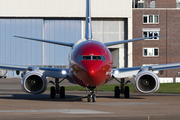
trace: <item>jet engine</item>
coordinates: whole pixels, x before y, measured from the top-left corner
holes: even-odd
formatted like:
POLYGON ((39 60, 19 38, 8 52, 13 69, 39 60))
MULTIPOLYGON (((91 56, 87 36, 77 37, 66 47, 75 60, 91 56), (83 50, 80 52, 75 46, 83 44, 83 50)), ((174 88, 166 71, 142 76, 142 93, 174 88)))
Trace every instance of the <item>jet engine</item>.
POLYGON ((134 88, 135 88, 137 92, 144 93, 151 93, 157 91, 159 88, 160 84, 158 76, 153 72, 151 71, 142 71, 140 72, 139 72, 135 78, 134 83, 134 88))
POLYGON ((45 77, 44 78, 43 74, 37 71, 29 71, 31 72, 27 72, 23 77, 21 81, 21 86, 23 91, 28 92, 26 93, 39 94, 45 92, 45 91, 47 87, 47 81, 45 77))

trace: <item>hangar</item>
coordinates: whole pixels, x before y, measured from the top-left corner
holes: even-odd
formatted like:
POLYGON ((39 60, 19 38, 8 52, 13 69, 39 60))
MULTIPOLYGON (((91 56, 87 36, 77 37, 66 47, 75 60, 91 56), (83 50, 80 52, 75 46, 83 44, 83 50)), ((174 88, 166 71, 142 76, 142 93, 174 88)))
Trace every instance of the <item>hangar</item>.
MULTIPOLYGON (((32 41, 25 40, 12 37, 15 35, 36 38, 61 41, 72 42, 76 42, 80 39, 84 38, 84 36, 86 0, 25 0, 0 0, 0 64, 32 65, 54 67, 68 67, 68 56, 71 48, 44 43, 32 41)), ((132 39, 132 1, 118 0, 91 0, 92 4, 92 18, 93 38, 102 42, 115 41, 119 40, 132 39)), ((112 54, 114 59, 114 63, 113 67, 117 68, 122 67, 132 66, 132 43, 122 45, 117 45, 109 48, 112 54)), ((15 72, 9 71, 7 75, 9 77, 16 77, 15 72)))

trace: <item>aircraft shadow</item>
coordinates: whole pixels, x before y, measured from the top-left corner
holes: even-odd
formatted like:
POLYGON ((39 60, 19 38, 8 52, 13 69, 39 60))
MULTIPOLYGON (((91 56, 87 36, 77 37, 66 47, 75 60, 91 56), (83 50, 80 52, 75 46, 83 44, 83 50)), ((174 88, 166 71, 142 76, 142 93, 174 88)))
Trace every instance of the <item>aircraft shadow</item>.
MULTIPOLYGON (((49 97, 51 96, 48 94, 18 94, 4 93, 0 93, 0 99, 10 99, 14 100, 12 99, 17 100, 27 100, 42 101, 46 101, 61 102, 82 102, 84 97, 85 98, 88 96, 72 95, 68 95, 68 94, 64 97, 67 97, 63 99, 62 97, 61 99, 59 95, 55 95, 57 96, 53 99, 49 97)), ((123 94, 122 96, 121 94, 120 98, 114 98, 114 96, 103 95, 99 95, 99 97, 97 94, 97 99, 99 98, 103 98, 118 99, 145 99, 145 98, 134 96, 130 96, 130 98, 124 98, 123 94)))
POLYGON ((0 99, 7 99, 22 100, 27 100, 42 101, 50 101, 65 102, 63 101, 69 102, 67 101, 71 102, 69 101, 73 102, 71 101, 75 102, 79 102, 84 101, 81 99, 85 97, 73 95, 66 95, 66 98, 63 99, 62 97, 61 99, 59 95, 55 95, 57 96, 53 99, 49 97, 51 96, 48 94, 14 94, 4 93, 0 93, 0 99))
MULTIPOLYGON (((88 97, 87 96, 79 95, 72 95, 72 94, 70 95, 66 94, 66 98, 62 99, 59 95, 55 95, 57 96, 53 99, 49 97, 51 96, 48 94, 18 94, 4 93, 0 93, 0 99, 8 99, 23 100, 27 100, 44 101, 50 101, 65 102, 63 101, 70 102, 82 102, 84 98, 88 97)), ((101 95, 102 94, 96 95, 97 99, 100 98, 118 99, 146 99, 147 96, 180 96, 180 94, 166 94, 154 93, 152 94, 145 95, 143 94, 135 94, 131 95, 130 93, 130 98, 124 98, 124 95, 120 95, 120 98, 114 98, 114 96, 112 95, 103 95, 105 94, 101 95)))
POLYGON ((113 97, 115 96, 97 96, 97 98, 106 98, 119 99, 146 99, 141 97, 130 96, 130 98, 124 98, 124 96, 122 95, 118 98, 113 97))

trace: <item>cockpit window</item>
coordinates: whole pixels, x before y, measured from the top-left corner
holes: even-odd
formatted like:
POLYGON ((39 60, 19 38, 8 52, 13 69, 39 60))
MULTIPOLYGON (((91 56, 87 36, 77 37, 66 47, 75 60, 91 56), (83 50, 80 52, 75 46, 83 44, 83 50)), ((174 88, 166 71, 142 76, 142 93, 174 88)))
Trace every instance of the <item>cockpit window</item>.
POLYGON ((79 55, 77 59, 79 63, 82 59, 82 55, 79 55))
POLYGON ((92 56, 92 60, 101 60, 101 56, 92 56))
POLYGON ((83 56, 82 60, 91 60, 91 56, 83 56))
POLYGON ((105 62, 106 60, 106 58, 103 54, 101 57, 101 60, 105 62))
POLYGON ((106 60, 105 56, 104 55, 100 56, 96 55, 89 55, 81 56, 82 55, 78 56, 78 58, 77 59, 79 63, 81 60, 101 60, 105 62, 106 60))

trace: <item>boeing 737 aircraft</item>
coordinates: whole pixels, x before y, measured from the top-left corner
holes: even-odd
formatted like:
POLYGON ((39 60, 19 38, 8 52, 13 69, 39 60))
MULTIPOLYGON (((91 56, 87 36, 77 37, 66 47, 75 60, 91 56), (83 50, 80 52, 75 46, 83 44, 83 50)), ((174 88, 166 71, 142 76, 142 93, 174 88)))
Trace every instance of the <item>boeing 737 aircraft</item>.
POLYGON ((86 0, 86 24, 85 39, 80 40, 76 43, 72 43, 60 42, 49 40, 40 39, 17 36, 14 37, 43 42, 65 46, 72 48, 69 58, 69 69, 59 68, 38 67, 32 66, 26 66, 10 65, 0 64, 0 69, 15 70, 18 74, 21 70, 25 73, 21 81, 21 85, 24 92, 35 94, 39 94, 45 92, 48 83, 52 83, 55 85, 51 88, 50 97, 55 99, 56 94, 59 94, 61 98, 65 98, 65 88, 59 85, 63 80, 67 80, 72 83, 78 84, 83 87, 89 90, 90 93, 88 94, 87 99, 88 103, 92 100, 94 102, 96 101, 96 97, 94 92, 98 87, 103 85, 113 79, 119 81, 121 87, 116 86, 114 92, 115 97, 118 98, 120 94, 124 94, 125 98, 129 98, 129 88, 124 86, 127 82, 125 84, 124 78, 135 76, 133 83, 134 87, 137 92, 144 93, 150 93, 154 92, 158 90, 160 85, 159 78, 153 71, 158 71, 170 69, 180 68, 180 63, 168 64, 149 66, 145 66, 126 68, 121 68, 113 69, 113 62, 111 54, 107 47, 110 46, 147 39, 161 36, 154 36, 150 37, 119 41, 114 42, 102 43, 98 41, 93 40, 92 33, 91 15, 90 4, 90 0, 86 0), (46 77, 51 77, 55 78, 55 82, 51 81, 47 81, 46 77))

